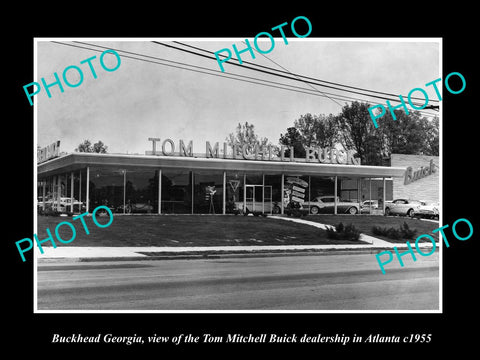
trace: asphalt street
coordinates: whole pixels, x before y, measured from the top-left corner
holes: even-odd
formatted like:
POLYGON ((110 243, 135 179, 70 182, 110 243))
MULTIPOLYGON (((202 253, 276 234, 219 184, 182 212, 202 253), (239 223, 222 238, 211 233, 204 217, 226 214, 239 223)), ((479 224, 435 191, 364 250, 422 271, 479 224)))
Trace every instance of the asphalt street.
POLYGON ((437 252, 427 257, 417 257, 416 263, 408 256, 403 256, 404 268, 396 261, 386 265, 386 275, 382 274, 373 254, 298 255, 263 257, 242 257, 209 259, 157 260, 46 263, 38 264, 37 275, 37 310, 258 310, 439 310, 439 256, 437 252))

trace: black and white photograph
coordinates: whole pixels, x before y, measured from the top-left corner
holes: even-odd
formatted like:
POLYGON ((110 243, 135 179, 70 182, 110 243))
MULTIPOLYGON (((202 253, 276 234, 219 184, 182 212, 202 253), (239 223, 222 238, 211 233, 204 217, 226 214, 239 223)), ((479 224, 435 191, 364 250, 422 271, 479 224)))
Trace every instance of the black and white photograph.
POLYGON ((36 41, 37 75, 41 82, 30 87, 37 106, 37 235, 42 250, 36 249, 36 311, 279 311, 441 311, 441 240, 438 230, 441 219, 441 92, 439 88, 442 44, 439 38, 379 39, 329 39, 307 38, 310 21, 302 16, 295 21, 302 36, 276 37, 265 32, 251 41, 235 38, 224 40, 196 39, 43 39, 36 41))
POLYGON ((242 355, 342 357, 405 355, 413 357, 446 353, 447 349, 469 350, 476 343, 475 318, 478 233, 476 182, 477 144, 475 131, 477 82, 473 9, 461 4, 395 4, 395 9, 370 3, 298 5, 280 4, 263 12, 244 3, 176 7, 113 3, 88 5, 74 10, 42 4, 42 8, 30 5, 20 12, 7 11, 14 24, 5 21, 6 98, 3 154, 5 254, 6 351, 33 347, 39 356, 154 356, 159 358, 242 355))

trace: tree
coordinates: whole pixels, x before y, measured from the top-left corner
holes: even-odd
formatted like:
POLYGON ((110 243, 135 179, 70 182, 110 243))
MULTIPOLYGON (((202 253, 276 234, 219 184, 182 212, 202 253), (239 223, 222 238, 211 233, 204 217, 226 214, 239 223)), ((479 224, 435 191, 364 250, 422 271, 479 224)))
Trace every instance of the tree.
POLYGON ((253 153, 255 150, 255 146, 258 145, 261 147, 270 145, 272 144, 268 142, 268 138, 262 137, 261 139, 255 132, 254 125, 247 122, 243 125, 238 122, 235 133, 230 133, 226 139, 229 146, 233 146, 234 144, 238 144, 242 146, 247 143, 247 148, 250 153, 253 153))
POLYGON ((421 122, 420 113, 416 112, 411 112, 407 115, 405 111, 401 110, 394 110, 396 119, 394 121, 390 112, 387 112, 381 126, 379 128, 384 135, 385 147, 388 156, 392 153, 405 154, 422 154, 424 149, 425 137, 425 129, 421 122))
POLYGON ((423 153, 426 155, 435 156, 439 156, 439 119, 436 115, 431 121, 426 118, 421 118, 421 122, 424 129, 425 137, 424 142, 423 153))
POLYGON ((92 147, 91 142, 87 139, 88 140, 84 140, 84 142, 78 145, 78 146, 75 150, 75 152, 92 152, 92 147))
POLYGON ((75 151, 76 152, 98 153, 107 153, 107 151, 108 147, 101 141, 100 140, 96 143, 92 145, 90 141, 91 140, 86 139, 83 143, 79 144, 75 151))
POLYGON ((304 146, 333 147, 336 141, 336 137, 337 131, 336 127, 335 116, 330 113, 327 117, 323 114, 317 115, 312 115, 308 113, 304 115, 301 115, 299 119, 294 122, 295 127, 299 130, 302 138, 302 142, 304 146))
POLYGON ((362 164, 371 165, 381 165, 384 157, 383 147, 383 134, 375 128, 368 111, 370 104, 366 103, 361 103, 356 101, 343 107, 341 112, 335 119, 338 132, 338 141, 342 144, 345 149, 354 149, 361 159, 362 164))
POLYGON ((99 140, 97 143, 93 144, 93 152, 98 153, 107 153, 107 148, 108 148, 103 142, 99 140))
MULTIPOLYGON (((439 155, 439 120, 437 116, 432 120, 422 117, 418 111, 409 111, 408 115, 404 110, 394 110, 396 120, 394 120, 390 111, 386 112, 379 127, 375 128, 368 111, 371 104, 356 102, 344 106, 338 115, 314 115, 307 113, 294 121, 294 126, 287 128, 286 134, 280 134, 279 144, 293 146, 295 157, 305 157, 305 147, 311 146, 328 147, 333 147, 338 144, 342 145, 344 149, 354 149, 361 159, 361 164, 387 166, 386 160, 391 157, 391 153, 410 154, 439 155)), ((285 150, 285 156, 290 156, 289 151, 285 150)))
MULTIPOLYGON (((305 150, 302 136, 299 131, 296 127, 288 127, 286 134, 280 134, 279 144, 283 145, 290 146, 294 148, 294 157, 305 157, 305 150)), ((285 156, 288 157, 290 156, 290 150, 286 148, 285 152, 285 156)))
POLYGON ((381 126, 377 130, 383 135, 385 153, 389 158, 392 153, 405 154, 415 154, 434 155, 438 156, 439 152, 439 122, 437 116, 432 120, 422 117, 418 111, 409 111, 408 116, 403 110, 395 110, 395 115, 398 120, 393 120, 392 115, 388 111, 384 116, 381 126))
MULTIPOLYGON (((320 114, 319 116, 308 113, 294 121, 294 126, 288 128, 286 133, 280 135, 279 143, 283 145, 293 146, 295 157, 305 157, 306 152, 304 147, 313 147, 317 146, 324 147, 331 147, 335 146, 337 129, 336 130, 335 116, 331 114, 327 116, 320 114)), ((285 150, 285 156, 289 156, 289 150, 285 150)))

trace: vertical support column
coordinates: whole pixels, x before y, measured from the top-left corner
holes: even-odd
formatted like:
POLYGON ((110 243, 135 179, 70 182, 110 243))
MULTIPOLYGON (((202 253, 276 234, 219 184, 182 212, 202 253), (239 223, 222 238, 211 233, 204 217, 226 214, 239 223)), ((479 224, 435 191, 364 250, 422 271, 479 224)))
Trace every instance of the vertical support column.
POLYGON ((244 194, 243 205, 243 209, 245 213, 246 209, 246 173, 244 173, 243 178, 243 190, 244 194))
POLYGON ((57 177, 57 197, 56 201, 57 205, 57 211, 60 211, 61 191, 62 191, 61 186, 61 177, 59 174, 57 177))
POLYGON ((265 197, 265 191, 264 193, 265 185, 265 175, 266 174, 262 173, 262 213, 265 213, 264 205, 265 197))
POLYGON ((126 169, 122 169, 123 175, 123 214, 125 214, 126 210, 126 176, 126 169))
POLYGON ((361 178, 357 178, 357 199, 359 207, 359 212, 361 215, 361 207, 362 203, 361 194, 361 178))
POLYGON ((86 211, 88 214, 89 210, 89 205, 90 201, 89 196, 90 198, 89 191, 89 183, 90 171, 88 166, 87 165, 86 183, 86 211))
POLYGON ((56 203, 55 205, 56 199, 56 175, 51 175, 50 193, 51 209, 54 210, 56 209, 56 203))
POLYGON ((383 179, 383 200, 382 209, 384 215, 385 213, 385 209, 386 193, 386 180, 384 176, 383 179))
POLYGON ((225 215, 226 213, 226 171, 223 171, 223 189, 222 210, 222 214, 225 215))
POLYGON ((334 214, 337 215, 337 176, 335 176, 334 191, 334 214))
POLYGON ((284 173, 282 173, 281 176, 281 213, 283 216, 284 212, 284 173))
POLYGON ((158 171, 158 210, 158 214, 161 214, 161 210, 162 192, 162 171, 160 168, 158 171))
POLYGON ((80 205, 78 206, 80 206, 79 213, 83 212, 82 211, 81 209, 82 203, 82 195, 81 197, 82 193, 81 194, 82 186, 82 173, 80 169, 79 172, 79 198, 78 200, 80 201, 80 205))
POLYGON ((52 206, 52 210, 56 210, 57 208, 57 203, 56 205, 57 199, 57 175, 53 175, 55 176, 52 176, 52 191, 51 196, 52 206))
POLYGON ((42 209, 44 212, 45 208, 45 200, 46 184, 47 178, 45 178, 42 182, 42 209))
POLYGON ((194 186, 195 182, 194 173, 195 172, 191 171, 191 214, 195 213, 194 212, 194 186))
POLYGON ((369 212, 371 216, 372 213, 372 205, 371 186, 371 182, 372 180, 370 176, 369 181, 369 199, 370 203, 369 212))
POLYGON ((311 200, 311 177, 309 174, 308 179, 308 202, 312 201, 311 200))
POLYGON ((70 196, 71 200, 71 211, 73 214, 74 208, 73 204, 74 196, 74 173, 72 170, 71 175, 71 182, 70 180, 71 188, 71 192, 70 196))

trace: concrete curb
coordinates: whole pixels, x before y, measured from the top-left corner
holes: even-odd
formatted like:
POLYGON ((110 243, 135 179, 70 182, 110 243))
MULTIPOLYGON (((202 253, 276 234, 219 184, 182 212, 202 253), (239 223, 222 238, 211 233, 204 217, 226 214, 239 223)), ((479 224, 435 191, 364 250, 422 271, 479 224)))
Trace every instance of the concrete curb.
MULTIPOLYGON (((52 263, 75 262, 99 262, 122 261, 166 260, 184 260, 207 259, 235 258, 287 256, 332 255, 365 253, 376 254, 381 251, 392 250, 392 247, 379 247, 364 246, 357 248, 350 248, 338 249, 331 248, 327 249, 323 248, 295 249, 285 249, 273 250, 269 249, 261 250, 215 250, 198 252, 198 251, 167 252, 159 251, 150 251, 150 255, 140 253, 144 252, 139 250, 138 255, 114 256, 92 256, 84 257, 80 256, 52 257, 37 258, 37 263, 40 265, 52 263)), ((396 244, 406 248, 406 244, 396 244)), ((436 252, 440 251, 437 246, 436 252)))

